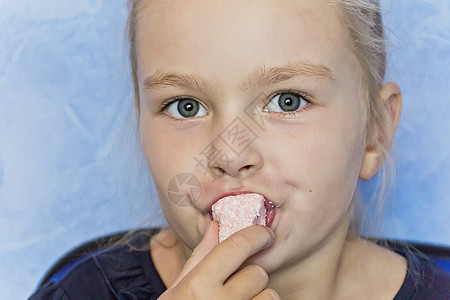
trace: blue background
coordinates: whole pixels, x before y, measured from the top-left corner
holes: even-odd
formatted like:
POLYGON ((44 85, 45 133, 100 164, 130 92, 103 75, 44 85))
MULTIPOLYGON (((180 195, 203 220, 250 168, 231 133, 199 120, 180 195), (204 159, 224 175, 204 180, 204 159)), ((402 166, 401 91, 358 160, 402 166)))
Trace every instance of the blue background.
MULTIPOLYGON (((132 117, 132 95, 127 56, 127 45, 123 34, 127 11, 125 1, 89 0, 68 1, 32 0, 10 1, 2 0, 0 5, 0 290, 4 299, 23 299, 30 295, 45 270, 64 252, 83 241, 104 234, 135 226, 156 225, 163 223, 150 176, 137 144, 132 117)), ((384 219, 388 225, 384 236, 403 239, 450 245, 450 138, 450 81, 450 1, 387 1, 382 2, 389 43, 388 80, 396 80, 403 89, 404 105, 395 148, 398 175, 390 204, 390 216, 384 219)), ((363 183, 366 192, 372 188, 373 182, 363 183)))

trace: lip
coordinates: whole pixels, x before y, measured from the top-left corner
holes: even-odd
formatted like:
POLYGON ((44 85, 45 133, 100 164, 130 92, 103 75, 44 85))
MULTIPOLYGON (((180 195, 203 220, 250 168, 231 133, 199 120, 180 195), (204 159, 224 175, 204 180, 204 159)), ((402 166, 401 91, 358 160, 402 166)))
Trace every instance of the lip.
POLYGON ((267 214, 266 217, 266 221, 267 227, 272 227, 273 223, 274 220, 277 214, 278 208, 282 207, 279 203, 265 196, 264 194, 253 191, 237 191, 235 192, 231 192, 225 193, 216 198, 210 203, 209 208, 207 212, 211 219, 212 221, 212 206, 218 201, 223 198, 230 196, 235 196, 245 194, 258 194, 264 197, 265 201, 265 206, 267 214))

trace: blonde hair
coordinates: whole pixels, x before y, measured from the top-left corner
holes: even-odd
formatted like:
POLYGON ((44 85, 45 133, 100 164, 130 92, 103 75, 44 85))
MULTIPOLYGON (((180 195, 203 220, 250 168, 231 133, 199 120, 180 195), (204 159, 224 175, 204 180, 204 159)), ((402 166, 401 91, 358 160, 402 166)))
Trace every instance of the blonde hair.
MULTIPOLYGON (((386 107, 379 97, 379 91, 383 86, 385 77, 387 57, 386 52, 386 43, 380 5, 378 0, 328 0, 333 4, 338 4, 344 16, 343 21, 349 32, 352 42, 351 47, 358 60, 361 70, 361 85, 363 89, 362 99, 365 103, 366 146, 369 150, 377 149, 385 160, 384 165, 377 178, 377 188, 365 206, 364 212, 360 208, 360 199, 356 202, 352 225, 355 232, 373 235, 382 234, 383 230, 380 221, 388 194, 391 190, 395 175, 394 163, 390 153, 390 145, 385 141, 391 141, 393 132, 392 128, 394 125, 386 107)), ((362 197, 358 184, 358 198, 362 197)))
MULTIPOLYGON (((380 7, 378 0, 326 0, 331 4, 338 6, 343 16, 343 22, 351 36, 351 47, 358 60, 361 70, 361 83, 364 93, 361 97, 365 104, 365 122, 366 144, 370 148, 379 149, 383 154, 386 161, 384 167, 379 176, 379 189, 373 196, 371 203, 376 203, 375 214, 380 215, 387 194, 393 181, 394 173, 393 163, 389 154, 389 150, 383 141, 391 139, 391 129, 393 125, 386 109, 379 97, 379 92, 383 85, 386 67, 386 46, 380 7)), ((136 35, 140 17, 139 13, 143 7, 144 0, 128 0, 129 14, 127 23, 128 39, 130 47, 129 52, 134 91, 134 105, 136 117, 139 125, 140 109, 139 87, 137 75, 137 60, 136 35)), ((359 232, 365 227, 375 228, 379 225, 368 226, 364 225, 368 213, 372 212, 372 208, 367 208, 366 214, 354 213, 352 224, 353 230, 359 232)), ((359 207, 357 202, 355 208, 359 207)))

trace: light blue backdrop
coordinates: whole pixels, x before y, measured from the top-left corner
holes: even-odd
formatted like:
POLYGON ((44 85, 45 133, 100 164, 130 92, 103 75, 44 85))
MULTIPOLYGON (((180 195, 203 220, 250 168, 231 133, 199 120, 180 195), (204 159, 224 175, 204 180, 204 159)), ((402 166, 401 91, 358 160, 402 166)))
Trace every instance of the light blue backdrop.
MULTIPOLYGON (((126 15, 125 1, 93 0, 64 1, 32 0, 11 1, 1 0, 0 5, 0 289, 3 299, 22 299, 30 295, 42 273, 65 251, 81 242, 99 235, 140 225, 158 225, 162 219, 148 220, 148 216, 158 211, 156 198, 142 155, 137 151, 131 116, 132 93, 123 34, 126 15)), ((403 90, 404 108, 397 138, 397 163, 399 170, 391 206, 392 214, 386 236, 404 239, 450 245, 450 133, 450 4, 449 0, 435 1, 383 1, 390 52, 388 78, 399 82, 403 90)), ((370 181, 363 186, 370 189, 370 181)))

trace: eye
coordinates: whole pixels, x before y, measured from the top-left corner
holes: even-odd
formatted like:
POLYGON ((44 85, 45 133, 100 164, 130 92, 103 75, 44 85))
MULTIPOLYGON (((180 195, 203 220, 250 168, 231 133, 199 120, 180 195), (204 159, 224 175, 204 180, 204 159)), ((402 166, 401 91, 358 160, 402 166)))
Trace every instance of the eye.
POLYGON ((208 113, 204 106, 199 103, 198 101, 191 99, 186 98, 186 99, 177 100, 167 105, 166 110, 169 114, 176 118, 191 118, 200 116, 204 116, 208 113))
POLYGON ((271 100, 264 109, 265 112, 293 112, 303 107, 307 106, 310 102, 305 99, 306 98, 299 93, 291 91, 286 91, 278 94, 274 97, 271 100))

